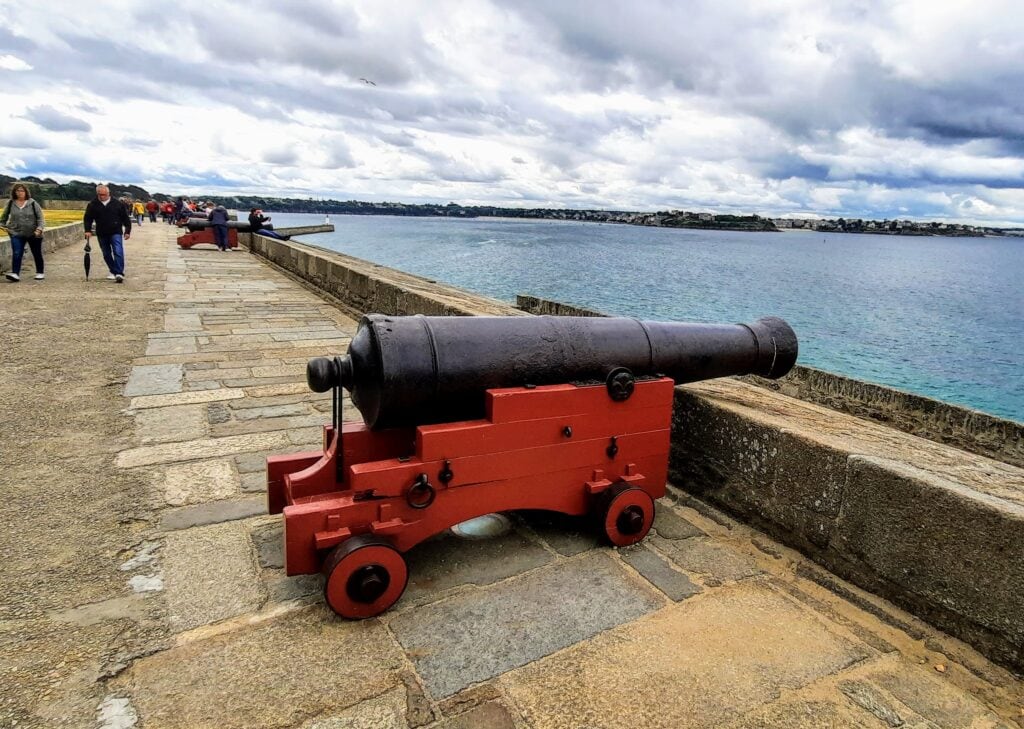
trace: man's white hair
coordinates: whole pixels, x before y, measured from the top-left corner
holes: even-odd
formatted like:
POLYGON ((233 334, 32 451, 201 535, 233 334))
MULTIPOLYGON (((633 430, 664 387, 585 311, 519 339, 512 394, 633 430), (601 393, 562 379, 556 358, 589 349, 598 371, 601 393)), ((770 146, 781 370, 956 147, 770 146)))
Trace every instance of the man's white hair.
POLYGON ((97 185, 95 189, 97 193, 101 190, 107 190, 109 193, 109 187, 106 185, 97 185))

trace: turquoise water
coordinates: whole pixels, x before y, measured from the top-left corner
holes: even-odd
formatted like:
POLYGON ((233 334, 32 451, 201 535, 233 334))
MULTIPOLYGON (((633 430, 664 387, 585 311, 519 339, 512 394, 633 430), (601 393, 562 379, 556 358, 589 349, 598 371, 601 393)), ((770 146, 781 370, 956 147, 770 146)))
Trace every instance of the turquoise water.
MULTIPOLYGON (((517 293, 527 293, 612 313, 653 319, 722 322, 748 321, 763 315, 783 316, 794 328, 800 340, 800 363, 1024 421, 1024 238, 927 238, 809 233, 743 233, 675 230, 604 224, 519 220, 331 216, 336 232, 308 237, 305 241, 511 302, 517 293)), ((323 216, 275 214, 277 226, 323 222, 323 216)))

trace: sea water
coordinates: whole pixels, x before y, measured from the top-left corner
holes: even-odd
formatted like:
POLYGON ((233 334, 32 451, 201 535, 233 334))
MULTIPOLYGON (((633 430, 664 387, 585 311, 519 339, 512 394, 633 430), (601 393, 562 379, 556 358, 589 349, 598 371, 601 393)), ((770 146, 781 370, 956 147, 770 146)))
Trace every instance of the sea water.
MULTIPOLYGON (((1024 238, 915 237, 797 232, 761 233, 666 229, 625 225, 487 218, 467 219, 333 215, 334 233, 305 237, 307 242, 510 302, 521 292, 610 313, 651 319, 712 322, 746 322, 767 314, 783 317, 794 327, 800 342, 800 363, 1024 422, 1024 238)), ((321 223, 322 216, 274 214, 277 226, 321 223)))

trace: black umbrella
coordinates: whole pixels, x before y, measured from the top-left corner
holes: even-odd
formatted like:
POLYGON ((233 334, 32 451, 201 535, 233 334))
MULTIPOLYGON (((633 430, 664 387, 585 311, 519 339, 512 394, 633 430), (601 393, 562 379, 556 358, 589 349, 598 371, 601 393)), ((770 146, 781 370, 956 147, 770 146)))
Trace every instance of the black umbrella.
POLYGON ((85 272, 86 280, 89 280, 89 275, 91 264, 90 256, 91 248, 88 238, 87 237, 84 252, 84 259, 83 263, 85 272))

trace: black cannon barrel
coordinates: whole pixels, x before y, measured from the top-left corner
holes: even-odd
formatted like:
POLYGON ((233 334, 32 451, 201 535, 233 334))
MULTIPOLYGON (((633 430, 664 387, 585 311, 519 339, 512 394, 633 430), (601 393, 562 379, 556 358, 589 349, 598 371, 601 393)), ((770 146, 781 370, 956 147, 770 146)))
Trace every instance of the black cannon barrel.
POLYGON ((489 388, 604 380, 614 368, 627 368, 634 376, 663 375, 682 383, 732 375, 755 374, 774 379, 786 374, 797 360, 798 346, 795 333, 784 320, 770 316, 749 324, 726 325, 645 321, 628 318, 568 317, 442 317, 369 315, 363 318, 345 357, 311 359, 306 372, 311 389, 322 392, 339 385, 352 392, 352 400, 370 428, 425 424, 484 417, 484 391, 489 388))
MULTIPOLYGON (((189 218, 186 223, 186 226, 190 232, 194 232, 214 226, 209 220, 204 218, 189 218)), ((250 224, 246 221, 229 220, 226 224, 226 228, 239 230, 241 232, 251 232, 250 224)))

